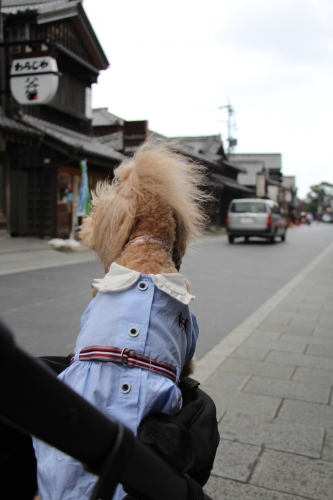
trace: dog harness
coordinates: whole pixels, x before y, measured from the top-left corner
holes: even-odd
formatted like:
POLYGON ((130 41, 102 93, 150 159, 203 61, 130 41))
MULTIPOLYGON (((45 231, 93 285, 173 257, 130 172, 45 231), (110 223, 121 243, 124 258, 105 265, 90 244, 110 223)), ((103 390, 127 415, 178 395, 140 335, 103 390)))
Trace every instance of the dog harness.
MULTIPOLYGON (((79 361, 96 361, 120 363, 130 368, 136 367, 151 371, 151 372, 166 376, 174 382, 177 380, 177 372, 175 368, 168 364, 153 359, 149 357, 137 353, 132 349, 127 348, 121 349, 116 347, 98 346, 92 346, 81 349, 78 358, 79 361)), ((70 363, 74 362, 74 355, 71 359, 70 363)))

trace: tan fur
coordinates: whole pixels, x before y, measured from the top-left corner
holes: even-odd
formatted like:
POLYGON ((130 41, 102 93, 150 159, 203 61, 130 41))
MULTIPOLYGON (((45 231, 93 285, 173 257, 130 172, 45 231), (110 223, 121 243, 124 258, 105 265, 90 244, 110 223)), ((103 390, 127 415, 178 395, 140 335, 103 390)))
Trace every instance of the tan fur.
POLYGON ((204 182, 204 168, 175 153, 172 148, 164 143, 149 141, 139 148, 134 157, 124 161, 115 171, 115 180, 111 183, 100 183, 93 194, 91 215, 84 220, 81 230, 81 236, 84 243, 95 250, 105 267, 120 257, 124 244, 137 235, 141 235, 143 230, 166 239, 173 247, 173 258, 175 265, 179 266, 190 240, 200 237, 207 220, 201 205, 206 201, 211 198, 200 189, 204 182), (166 214, 175 231, 170 227, 165 219, 166 214))
MULTIPOLYGON (((134 157, 123 162, 115 171, 115 178, 112 183, 100 183, 93 194, 91 206, 92 212, 84 221, 81 228, 81 238, 85 244, 96 251, 106 270, 112 261, 143 274, 175 273, 179 270, 183 256, 191 240, 199 238, 207 221, 202 204, 212 199, 202 189, 204 182, 205 169, 173 151, 172 146, 162 142, 148 141, 139 148, 134 157), (165 240, 172 247, 172 254, 164 247, 156 243, 142 242, 134 244, 122 251, 127 242, 145 234, 165 240)), ((192 362, 183 371, 181 379, 193 373, 194 366, 192 362)))

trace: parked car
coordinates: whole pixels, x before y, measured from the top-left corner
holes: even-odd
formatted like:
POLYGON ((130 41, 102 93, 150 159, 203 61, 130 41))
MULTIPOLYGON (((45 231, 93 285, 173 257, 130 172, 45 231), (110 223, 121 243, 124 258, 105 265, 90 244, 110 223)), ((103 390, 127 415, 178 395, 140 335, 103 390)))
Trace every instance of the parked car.
POLYGON ((323 222, 331 222, 333 221, 332 217, 333 216, 327 213, 325 214, 323 214, 322 219, 323 222))
POLYGON ((268 239, 271 243, 275 243, 275 237, 278 236, 285 242, 287 226, 286 221, 281 212, 279 205, 275 202, 271 200, 261 199, 235 199, 230 202, 227 215, 226 226, 228 235, 229 243, 233 243, 236 237, 244 237, 246 241, 251 237, 262 237, 268 239))

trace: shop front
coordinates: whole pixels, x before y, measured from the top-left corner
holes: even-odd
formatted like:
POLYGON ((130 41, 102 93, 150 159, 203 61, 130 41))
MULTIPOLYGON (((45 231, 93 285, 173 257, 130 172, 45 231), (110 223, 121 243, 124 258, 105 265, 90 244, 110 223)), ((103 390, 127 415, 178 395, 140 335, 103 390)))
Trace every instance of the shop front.
MULTIPOLYGON (((12 236, 20 236, 55 237, 66 238, 75 236, 81 220, 76 211, 82 180, 82 172, 80 166, 84 161, 87 166, 87 193, 94 189, 99 181, 113 178, 113 170, 126 156, 98 143, 96 139, 33 117, 22 116, 18 122, 24 132, 28 130, 34 133, 35 142, 25 144, 23 135, 18 133, 13 139, 7 134, 6 159, 8 166, 8 189, 3 189, 0 198, 2 211, 6 207, 7 232, 12 236)), ((6 170, 0 169, 1 179, 0 188, 5 186, 6 170)), ((1 133, 6 136, 6 124, 0 125, 1 133)))
MULTIPOLYGON (((82 216, 77 216, 76 214, 80 188, 82 181, 82 173, 80 167, 74 168, 76 167, 58 166, 57 171, 57 237, 62 238, 67 238, 71 235, 75 235, 82 220, 82 216)), ((88 179, 89 193, 96 188, 97 183, 100 181, 105 181, 109 176, 107 173, 90 171, 88 165, 88 179)))

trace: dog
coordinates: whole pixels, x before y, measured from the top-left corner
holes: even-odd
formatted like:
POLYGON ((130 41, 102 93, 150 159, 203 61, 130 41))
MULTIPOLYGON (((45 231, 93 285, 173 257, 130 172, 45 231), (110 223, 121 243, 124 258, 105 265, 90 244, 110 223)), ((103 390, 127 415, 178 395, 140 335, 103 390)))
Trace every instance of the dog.
MULTIPOLYGON (((211 198, 203 188, 205 181, 205 168, 176 153, 171 145, 151 140, 140 146, 134 156, 123 161, 115 171, 113 181, 98 184, 92 196, 91 212, 81 225, 81 238, 86 245, 95 250, 106 271, 105 278, 93 280, 94 295, 81 319, 81 327, 71 365, 58 377, 111 418, 121 421, 136 434, 140 422, 151 413, 160 412, 173 415, 181 409, 182 403, 178 382, 192 373, 194 367, 193 358, 199 330, 195 317, 188 307, 193 297, 190 293, 189 284, 179 272, 183 257, 190 241, 200 237, 207 222, 204 206, 211 198)), ((97 479, 72 458, 34 439, 34 443, 38 465, 38 483, 41 500, 88 499, 97 479)), ((113 498, 119 500, 126 495, 119 485, 113 498)))

